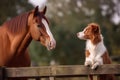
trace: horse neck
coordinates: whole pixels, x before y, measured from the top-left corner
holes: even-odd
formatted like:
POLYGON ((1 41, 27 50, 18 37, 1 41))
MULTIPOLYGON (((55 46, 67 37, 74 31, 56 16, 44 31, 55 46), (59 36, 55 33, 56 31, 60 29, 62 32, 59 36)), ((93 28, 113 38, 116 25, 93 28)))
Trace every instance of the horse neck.
POLYGON ((32 38, 30 34, 31 33, 27 33, 21 42, 20 45, 18 49, 18 53, 23 53, 26 49, 32 40, 32 38))
POLYGON ((10 40, 11 44, 10 48, 12 49, 10 49, 12 54, 14 54, 18 53, 16 54, 24 52, 25 50, 28 46, 28 45, 31 41, 32 40, 30 35, 29 32, 28 25, 27 25, 29 13, 25 13, 23 14, 22 14, 14 18, 9 21, 7 21, 7 22, 3 24, 4 28, 7 28, 7 30, 9 34, 8 33, 10 40))
POLYGON ((30 35, 31 34, 27 32, 29 31, 22 33, 21 33, 18 35, 14 36, 14 38, 12 42, 11 43, 11 50, 13 54, 17 55, 18 55, 24 52, 30 43, 32 39, 30 35), (17 53, 18 54, 16 54, 16 53, 17 53))

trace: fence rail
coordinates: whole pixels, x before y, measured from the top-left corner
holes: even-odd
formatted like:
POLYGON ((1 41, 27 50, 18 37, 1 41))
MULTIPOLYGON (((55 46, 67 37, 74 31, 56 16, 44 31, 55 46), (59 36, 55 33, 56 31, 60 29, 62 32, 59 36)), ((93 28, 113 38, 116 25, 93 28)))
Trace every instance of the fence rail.
POLYGON ((1 67, 0 70, 0 80, 4 80, 4 78, 7 78, 20 77, 34 78, 38 77, 36 78, 40 77, 38 78, 47 77, 67 77, 74 76, 72 77, 77 76, 87 76, 89 74, 95 75, 108 74, 112 74, 119 75, 120 77, 120 64, 106 64, 108 65, 103 65, 99 67, 95 70, 92 70, 88 67, 83 66, 85 65, 71 65, 55 66, 50 66, 34 67, 27 67, 13 68, 9 68, 1 67))

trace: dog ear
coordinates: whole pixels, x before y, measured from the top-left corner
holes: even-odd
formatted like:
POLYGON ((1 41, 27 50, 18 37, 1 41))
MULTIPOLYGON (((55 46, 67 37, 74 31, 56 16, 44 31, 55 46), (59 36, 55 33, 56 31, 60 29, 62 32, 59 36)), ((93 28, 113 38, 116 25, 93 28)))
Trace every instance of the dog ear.
POLYGON ((95 24, 92 25, 92 30, 94 34, 99 34, 100 32, 99 25, 95 24))

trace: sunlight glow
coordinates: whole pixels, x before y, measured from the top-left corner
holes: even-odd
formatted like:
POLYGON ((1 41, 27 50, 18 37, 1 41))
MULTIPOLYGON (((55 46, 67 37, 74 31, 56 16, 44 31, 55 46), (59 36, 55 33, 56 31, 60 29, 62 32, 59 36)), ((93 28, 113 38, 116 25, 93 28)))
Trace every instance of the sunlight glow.
POLYGON ((48 0, 29 0, 29 4, 30 3, 34 6, 39 6, 39 9, 41 9, 46 5, 47 1, 48 0))

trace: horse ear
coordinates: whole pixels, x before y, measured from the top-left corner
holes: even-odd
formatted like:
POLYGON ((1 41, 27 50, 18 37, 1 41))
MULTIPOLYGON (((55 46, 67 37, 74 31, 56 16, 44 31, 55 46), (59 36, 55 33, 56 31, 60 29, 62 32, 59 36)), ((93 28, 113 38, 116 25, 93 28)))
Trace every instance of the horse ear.
POLYGON ((47 6, 45 6, 42 12, 45 16, 45 14, 47 9, 47 6))
POLYGON ((38 5, 34 10, 34 17, 37 16, 37 15, 39 11, 38 5))

